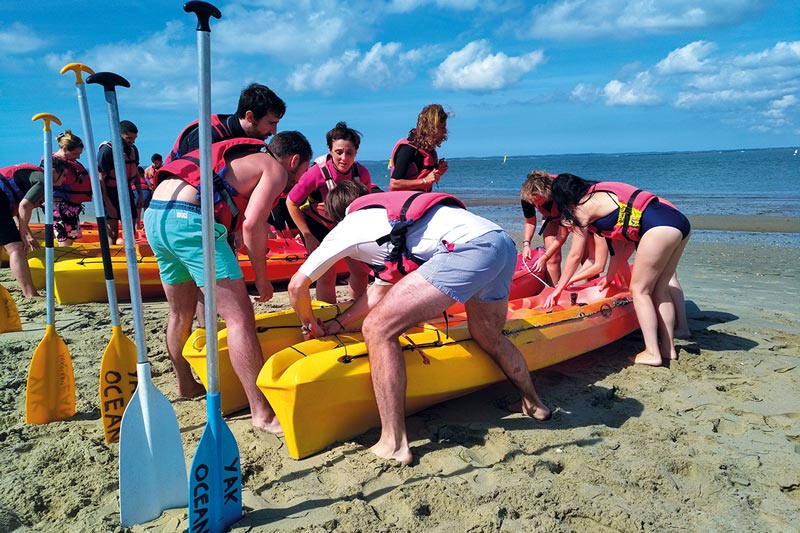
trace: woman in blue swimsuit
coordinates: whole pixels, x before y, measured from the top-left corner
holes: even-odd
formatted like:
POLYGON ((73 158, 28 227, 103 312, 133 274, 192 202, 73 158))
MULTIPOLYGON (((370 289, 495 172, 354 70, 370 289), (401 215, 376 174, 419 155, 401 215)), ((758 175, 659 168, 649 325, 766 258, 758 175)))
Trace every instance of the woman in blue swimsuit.
POLYGON ((606 276, 598 282, 601 289, 613 280, 621 261, 629 256, 635 245, 636 251, 630 287, 638 320, 645 342, 645 350, 632 358, 634 363, 660 366, 663 359, 676 359, 673 337, 675 307, 670 294, 669 284, 688 240, 691 228, 688 219, 668 202, 629 185, 615 182, 592 182, 570 174, 562 174, 552 181, 552 196, 561 213, 562 223, 571 227, 573 239, 559 283, 544 304, 549 307, 557 303, 563 290, 578 267, 589 233, 597 233, 625 245, 623 251, 612 256, 606 276), (648 198, 648 203, 635 203, 638 196, 641 200, 648 198), (619 213, 621 207, 627 209, 620 218, 619 213), (636 209, 641 204, 641 213, 636 209))

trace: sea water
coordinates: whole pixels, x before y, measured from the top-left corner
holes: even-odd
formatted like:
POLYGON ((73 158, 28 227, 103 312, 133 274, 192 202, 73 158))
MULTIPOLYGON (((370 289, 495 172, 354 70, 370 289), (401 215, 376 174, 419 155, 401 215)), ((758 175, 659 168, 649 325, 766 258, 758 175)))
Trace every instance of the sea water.
MULTIPOLYGON (((607 154, 544 155, 516 157, 458 158, 449 160, 449 170, 439 183, 439 191, 453 194, 464 200, 472 211, 493 221, 510 231, 520 231, 523 223, 519 200, 519 190, 530 170, 544 169, 552 173, 571 173, 590 180, 626 182, 664 197, 678 206, 686 215, 754 215, 800 217, 800 152, 796 154, 794 148, 692 152, 607 154)), ((694 231, 693 239, 718 242, 734 241, 800 247, 800 234, 786 233, 759 233, 712 231, 694 231)), ((389 172, 386 162, 361 162, 370 170, 373 182, 388 191, 389 172)), ((446 156, 446 144, 440 151, 440 156, 446 156)))

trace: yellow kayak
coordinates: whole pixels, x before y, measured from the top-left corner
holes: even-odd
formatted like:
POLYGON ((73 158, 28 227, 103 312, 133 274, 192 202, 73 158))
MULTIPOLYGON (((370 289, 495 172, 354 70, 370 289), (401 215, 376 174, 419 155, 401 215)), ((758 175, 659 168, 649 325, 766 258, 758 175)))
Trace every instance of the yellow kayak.
MULTIPOLYGON (((265 362, 273 353, 304 340, 300 331, 300 323, 293 311, 289 310, 258 315, 256 319, 257 333, 265 362)), ((231 366, 227 346, 227 332, 221 323, 218 333, 218 355, 220 371, 221 405, 223 414, 229 414, 249 408, 245 393, 231 366)), ((207 386, 207 377, 205 343, 205 329, 198 329, 193 332, 184 347, 183 356, 188 361, 203 384, 207 386)), ((518 298, 535 294, 542 290, 543 285, 540 279, 532 275, 519 255, 517 269, 511 281, 510 298, 518 298)), ((319 302, 313 302, 315 316, 323 320, 330 320, 345 310, 349 303, 333 306, 319 302)), ((455 305, 449 312, 456 313, 463 311, 463 306, 455 305)), ((341 262, 336 265, 346 272, 346 265, 341 262)), ((543 249, 535 253, 544 253, 543 249)))
MULTIPOLYGON (((371 382, 366 347, 360 334, 348 334, 297 343, 269 357, 256 382, 275 410, 284 432, 288 451, 296 459, 307 457, 338 441, 351 438, 379 425, 379 418, 371 382)), ((591 286, 580 290, 564 291, 558 306, 550 310, 541 309, 541 304, 551 289, 545 289, 539 296, 510 301, 505 333, 523 354, 531 371, 549 366, 611 343, 638 328, 630 294, 624 290, 612 287, 606 295, 591 286)), ((400 339, 406 354, 407 381, 406 410, 410 414, 437 403, 466 394, 507 379, 494 362, 469 336, 464 313, 458 313, 445 321, 427 323, 413 329, 400 339)))

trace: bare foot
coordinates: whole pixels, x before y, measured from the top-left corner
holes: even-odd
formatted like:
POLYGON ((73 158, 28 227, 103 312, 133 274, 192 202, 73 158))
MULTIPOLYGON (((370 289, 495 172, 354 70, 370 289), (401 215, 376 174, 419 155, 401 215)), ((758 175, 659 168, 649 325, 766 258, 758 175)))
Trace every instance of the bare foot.
POLYGON ((649 366, 661 366, 662 362, 660 356, 654 356, 645 350, 641 352, 635 356, 628 357, 628 360, 636 364, 648 365, 649 366))
POLYGON ((551 419, 552 414, 550 409, 543 404, 539 406, 534 405, 532 409, 526 408, 522 402, 518 401, 505 406, 507 410, 513 413, 521 413, 537 421, 543 422, 551 419))
POLYGON ((184 385, 178 383, 178 393, 179 397, 186 399, 196 398, 202 396, 206 394, 206 390, 203 385, 193 380, 191 382, 184 385))
POLYGON ((283 431, 279 421, 275 415, 270 416, 272 417, 260 417, 252 416, 252 423, 254 427, 266 430, 268 432, 279 436, 283 436, 283 431))
POLYGON ((396 449, 392 446, 386 445, 380 441, 369 449, 370 451, 380 458, 385 459, 392 459, 398 461, 399 463, 407 465, 411 463, 413 459, 411 452, 410 447, 406 445, 396 449))
POLYGON ((28 298, 37 298, 42 296, 35 290, 32 292, 23 292, 23 297, 28 298))

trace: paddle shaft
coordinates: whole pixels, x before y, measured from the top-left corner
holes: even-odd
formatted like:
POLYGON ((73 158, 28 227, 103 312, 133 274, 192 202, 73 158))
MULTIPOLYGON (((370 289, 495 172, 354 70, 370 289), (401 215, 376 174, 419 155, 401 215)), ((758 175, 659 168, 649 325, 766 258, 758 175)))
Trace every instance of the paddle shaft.
POLYGON ((204 287, 207 367, 208 377, 208 394, 215 394, 219 392, 216 287, 216 272, 214 226, 214 216, 211 151, 210 86, 210 31, 197 31, 199 74, 198 78, 199 88, 199 136, 201 181, 200 186, 201 196, 203 259, 206 266, 204 273, 204 287))
POLYGON ((129 87, 129 83, 123 77, 110 73, 98 73, 91 76, 86 80, 90 83, 97 83, 103 85, 108 114, 109 128, 112 138, 112 153, 116 178, 118 184, 117 189, 124 239, 124 243, 134 324, 135 342, 137 349, 137 363, 147 363, 145 338, 143 323, 143 311, 137 257, 135 246, 135 234, 129 196, 130 192, 130 187, 125 169, 123 142, 121 136, 118 106, 115 86, 120 85, 129 87))
MULTIPOLYGON (((51 119, 60 124, 59 120, 52 116, 44 116, 43 145, 44 143, 43 156, 45 183, 45 233, 46 283, 46 324, 54 327, 55 298, 54 293, 54 243, 53 212, 54 206, 52 150, 52 135, 50 124, 51 119)), ((33 119, 36 120, 39 114, 33 119)))
POLYGON ((100 182, 92 127, 85 87, 81 75, 81 70, 93 75, 94 72, 84 65, 76 64, 70 64, 62 68, 62 73, 70 69, 75 71, 76 79, 75 83, 83 130, 89 149, 85 150, 88 163, 88 170, 90 178, 100 246, 101 250, 112 326, 120 326, 117 296, 114 281, 114 277, 107 230, 102 188, 100 182))

